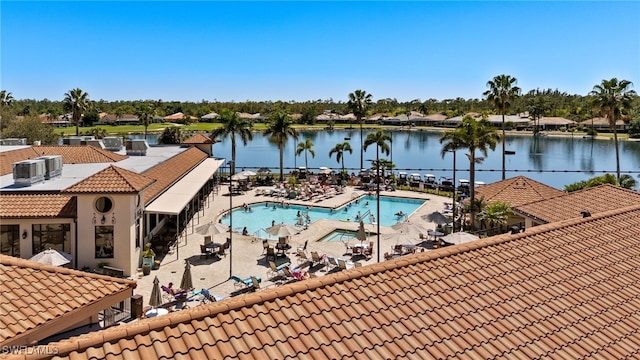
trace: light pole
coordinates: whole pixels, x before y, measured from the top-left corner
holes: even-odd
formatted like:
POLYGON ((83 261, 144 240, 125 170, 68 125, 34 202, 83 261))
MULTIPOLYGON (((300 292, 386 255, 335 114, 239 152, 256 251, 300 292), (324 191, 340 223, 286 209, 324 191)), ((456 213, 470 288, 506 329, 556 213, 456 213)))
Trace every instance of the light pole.
POLYGON ((456 203, 456 192, 455 188, 456 180, 456 151, 452 149, 453 157, 453 190, 452 195, 453 215, 453 219, 452 232, 455 233, 456 229, 456 212, 457 208, 456 203))
MULTIPOLYGON (((378 152, 380 148, 376 147, 376 161, 375 159, 376 165, 376 197, 377 217, 376 221, 377 227, 377 262, 380 263, 380 190, 379 157, 378 152)), ((372 162, 375 160, 367 160, 372 162)))
POLYGON ((233 273, 232 270, 232 239, 233 235, 232 218, 232 198, 233 194, 232 187, 232 181, 231 177, 233 176, 233 170, 234 166, 231 166, 235 163, 232 161, 228 161, 230 169, 229 182, 229 259, 230 263, 229 268, 229 277, 230 279, 233 273))

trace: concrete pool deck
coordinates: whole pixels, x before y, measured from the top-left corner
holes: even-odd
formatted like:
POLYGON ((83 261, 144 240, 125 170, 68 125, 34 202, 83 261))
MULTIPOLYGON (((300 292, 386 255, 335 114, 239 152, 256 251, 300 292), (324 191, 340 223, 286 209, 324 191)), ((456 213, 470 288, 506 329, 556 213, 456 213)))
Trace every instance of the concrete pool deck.
MULTIPOLYGON (((204 243, 204 236, 196 233, 192 229, 209 221, 215 221, 229 210, 229 198, 226 186, 222 186, 217 194, 211 195, 209 204, 194 217, 182 234, 179 247, 162 259, 159 269, 151 271, 150 275, 142 276, 141 271, 132 277, 138 282, 134 293, 143 296, 144 306, 148 305, 154 278, 157 275, 161 285, 173 282, 175 287, 179 286, 185 265, 185 259, 190 262, 194 289, 208 288, 212 294, 227 298, 237 290, 233 281, 229 280, 230 260, 229 252, 219 260, 200 258, 200 245, 204 243)), ((356 231, 359 223, 322 219, 313 222, 305 229, 290 238, 291 249, 287 251, 286 257, 277 257, 277 263, 291 262, 291 269, 302 265, 301 270, 320 276, 326 274, 326 268, 318 269, 308 269, 308 265, 299 264, 296 249, 308 241, 307 254, 313 251, 338 258, 350 259, 350 255, 345 255, 345 244, 340 241, 331 241, 319 242, 317 241, 336 229, 356 231)), ((233 237, 233 275, 244 278, 254 275, 262 278, 261 289, 279 286, 267 276, 268 264, 263 254, 263 243, 252 236, 243 236, 234 232, 233 237)), ((428 229, 434 229, 436 224, 422 220, 421 216, 436 211, 442 211, 451 198, 408 191, 380 191, 381 196, 389 196, 428 200, 408 217, 410 222, 422 225, 428 229)), ((356 194, 367 195, 366 191, 346 187, 344 193, 318 202, 291 200, 284 200, 292 204, 329 207, 339 207, 355 199, 356 194)), ((247 204, 269 201, 274 202, 277 198, 257 194, 254 188, 240 195, 233 195, 232 201, 234 208, 247 204)), ((365 230, 374 234, 370 239, 374 242, 374 254, 369 260, 357 260, 364 265, 377 263, 376 224, 365 223, 365 230)), ((391 251, 391 246, 398 244, 394 238, 387 240, 381 239, 380 248, 380 259, 384 262, 383 253, 391 251)), ((396 233, 392 227, 380 226, 380 235, 396 233)), ((229 234, 219 234, 214 236, 214 242, 224 242, 229 234)), ((188 307, 197 306, 198 302, 189 302, 188 307)), ((420 242, 417 237, 412 243, 416 244, 420 242)), ((277 241, 269 241, 272 247, 277 241)), ((242 224, 234 224, 234 229, 242 224)), ((350 244, 359 243, 355 239, 350 244)))

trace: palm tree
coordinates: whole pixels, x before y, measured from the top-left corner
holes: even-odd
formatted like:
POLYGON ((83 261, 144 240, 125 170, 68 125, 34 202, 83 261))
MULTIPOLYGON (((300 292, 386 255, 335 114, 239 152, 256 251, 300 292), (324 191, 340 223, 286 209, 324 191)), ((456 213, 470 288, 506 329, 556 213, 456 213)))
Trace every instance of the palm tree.
POLYGON ((497 225, 501 228, 499 229, 502 230, 503 226, 508 224, 508 220, 512 213, 511 206, 509 203, 496 201, 497 202, 492 202, 486 205, 482 211, 478 215, 479 220, 484 223, 489 223, 489 229, 493 230, 493 227, 497 225))
MULTIPOLYGON (((470 164, 470 179, 469 183, 470 189, 470 200, 471 204, 475 204, 475 164, 484 160, 482 157, 476 157, 475 150, 479 150, 486 158, 488 149, 494 150, 501 137, 497 130, 491 126, 489 122, 484 118, 478 121, 467 114, 455 129, 444 132, 440 139, 440 143, 445 143, 441 151, 441 156, 444 157, 447 152, 462 149, 468 149, 469 153, 467 154, 470 164)), ((471 226, 474 227, 475 214, 473 206, 471 210, 471 226)))
POLYGON ((329 154, 330 159, 331 157, 335 152, 337 162, 342 164, 342 174, 346 173, 345 172, 344 159, 344 154, 345 152, 349 152, 351 154, 353 150, 352 149, 349 142, 345 141, 346 142, 336 144, 330 151, 329 154))
POLYGON ((79 88, 78 88, 68 91, 70 92, 65 93, 64 104, 65 111, 70 111, 72 114, 72 120, 76 127, 76 136, 80 135, 79 134, 79 126, 83 111, 86 111, 89 107, 89 94, 85 92, 79 88))
POLYGON ((367 91, 359 90, 355 90, 354 92, 349 94, 349 99, 347 105, 356 117, 357 121, 360 125, 360 136, 361 144, 360 148, 361 152, 360 164, 360 168, 363 168, 363 153, 364 149, 363 140, 363 118, 366 114, 368 108, 372 103, 372 95, 365 92, 367 91))
POLYGON ((152 108, 149 104, 144 103, 142 104, 141 104, 137 110, 136 114, 139 120, 144 126, 144 138, 146 141, 147 137, 147 133, 148 127, 150 123, 153 118, 153 114, 154 112, 152 108))
POLYGON ((236 156, 236 135, 238 135, 245 146, 252 140, 253 135, 250 129, 252 124, 240 118, 236 112, 225 108, 221 110, 219 119, 222 124, 221 128, 212 129, 211 138, 214 139, 220 136, 225 137, 230 135, 231 141, 231 155, 232 159, 231 168, 231 175, 235 174, 236 156))
POLYGON ((636 95, 635 91, 628 89, 633 84, 627 80, 618 81, 617 77, 609 80, 602 80, 601 84, 595 85, 589 95, 594 96, 593 103, 596 108, 606 117, 614 133, 614 142, 616 158, 616 179, 620 182, 620 163, 616 121, 621 118, 622 113, 624 109, 629 107, 632 101, 632 97, 636 95))
MULTIPOLYGON (((392 140, 391 136, 387 134, 382 130, 378 129, 375 133, 368 134, 363 146, 365 151, 369 145, 376 144, 376 165, 382 165, 380 161, 379 154, 380 150, 384 155, 389 155, 390 151, 390 147, 389 144, 392 140)), ((379 183, 379 170, 380 166, 376 166, 376 172, 377 180, 379 183)))
MULTIPOLYGON (((513 85, 517 83, 517 79, 505 74, 494 77, 494 79, 487 82, 489 89, 482 94, 486 96, 488 101, 492 102, 494 107, 497 109, 502 116, 502 138, 505 139, 505 116, 506 110, 510 108, 512 102, 520 93, 520 88, 513 85)), ((505 151, 505 143, 503 140, 502 147, 502 180, 504 180, 506 176, 506 171, 505 166, 506 162, 505 151)))
POLYGON ((11 92, 7 92, 6 90, 1 90, 0 93, 0 132, 2 129, 2 125, 3 111, 7 106, 11 106, 15 100, 11 92))
POLYGON ((305 166, 308 170, 308 162, 307 153, 311 154, 314 159, 315 155, 315 151, 312 148, 314 145, 311 139, 308 138, 303 142, 298 143, 296 151, 296 156, 300 155, 303 151, 305 154, 305 166))
POLYGON ((297 140, 298 135, 297 131, 293 128, 293 124, 288 116, 285 112, 279 111, 273 114, 270 120, 271 122, 263 134, 270 135, 270 141, 278 145, 279 149, 280 176, 279 180, 283 181, 284 177, 283 172, 283 167, 284 163, 283 159, 284 155, 284 147, 290 136, 297 140))

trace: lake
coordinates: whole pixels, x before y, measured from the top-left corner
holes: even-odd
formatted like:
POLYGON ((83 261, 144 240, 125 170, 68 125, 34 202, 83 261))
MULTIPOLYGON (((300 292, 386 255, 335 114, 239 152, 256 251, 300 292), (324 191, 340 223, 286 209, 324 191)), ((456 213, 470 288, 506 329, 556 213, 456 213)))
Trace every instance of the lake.
MULTIPOLYGON (((520 135, 506 135, 506 149, 516 152, 506 157, 507 177, 522 175, 560 189, 568 184, 608 172, 615 173, 615 152, 613 140, 595 140, 588 138, 582 138, 582 134, 577 134, 573 137, 551 136, 533 137, 530 133, 520 135)), ((380 156, 393 161, 396 166, 395 171, 417 172, 423 175, 429 173, 438 176, 453 176, 453 154, 447 153, 443 159, 440 154, 443 145, 438 141, 442 132, 422 130, 386 131, 393 136, 391 156, 380 156)), ((345 167, 351 172, 358 172, 360 165, 360 134, 358 129, 353 130, 315 131, 301 131, 298 140, 290 139, 285 147, 284 164, 286 172, 305 164, 304 152, 299 156, 295 156, 296 144, 310 137, 314 144, 315 158, 308 154, 308 167, 314 169, 323 166, 338 170, 342 167, 334 157, 329 158, 328 153, 337 143, 344 142, 347 137, 354 151, 345 155, 345 167)), ((277 173, 279 165, 278 148, 260 133, 254 133, 254 138, 247 146, 243 146, 241 141, 237 140, 237 168, 253 169, 265 166, 277 173)), ((476 180, 490 183, 501 179, 501 144, 498 144, 495 151, 490 151, 483 163, 476 165, 476 180)), ((621 172, 630 172, 636 179, 640 168, 640 142, 628 141, 620 141, 621 172)), ((461 149, 456 155, 456 179, 469 178, 469 161, 461 149)), ((230 159, 231 150, 229 138, 223 138, 222 142, 214 144, 214 156, 230 159)), ((364 154, 365 167, 371 167, 367 159, 375 159, 375 146, 371 145, 364 154)), ((150 145, 157 141, 157 135, 148 135, 150 145)), ((370 133, 374 130, 364 130, 364 137, 370 133)))

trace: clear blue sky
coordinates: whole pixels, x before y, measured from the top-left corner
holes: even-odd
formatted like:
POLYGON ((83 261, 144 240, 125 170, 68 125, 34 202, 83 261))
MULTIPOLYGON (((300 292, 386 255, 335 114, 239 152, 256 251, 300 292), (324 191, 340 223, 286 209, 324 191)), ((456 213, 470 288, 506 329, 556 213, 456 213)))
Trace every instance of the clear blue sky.
POLYGON ((348 93, 360 88, 372 94, 374 99, 393 98, 403 101, 415 99, 480 98, 488 80, 502 73, 516 77, 522 90, 554 88, 572 94, 586 95, 602 79, 616 77, 632 81, 640 91, 640 2, 581 2, 506 2, 496 1, 434 2, 215 2, 123 1, 101 2, 28 2, 2 0, 1 7, 1 50, 0 85, 16 98, 62 100, 65 92, 77 86, 89 93, 91 99, 120 100, 155 99, 185 101, 305 100, 330 99, 346 101, 348 93))

